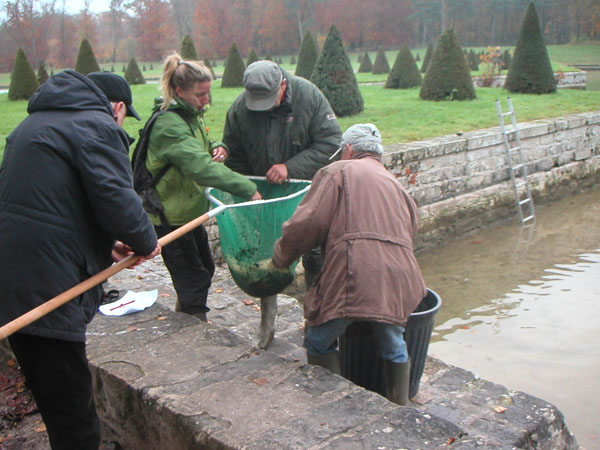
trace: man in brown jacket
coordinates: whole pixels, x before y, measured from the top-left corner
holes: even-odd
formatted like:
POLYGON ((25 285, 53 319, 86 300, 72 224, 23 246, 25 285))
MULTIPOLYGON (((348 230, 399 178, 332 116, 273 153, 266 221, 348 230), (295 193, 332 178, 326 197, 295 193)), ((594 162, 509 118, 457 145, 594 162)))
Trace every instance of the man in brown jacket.
POLYGON ((290 220, 284 223, 282 237, 274 245, 273 264, 279 268, 287 267, 302 254, 320 244, 323 254, 323 271, 306 296, 304 303, 304 313, 307 324, 304 344, 309 363, 321 365, 339 374, 338 338, 353 321, 369 321, 376 340, 379 354, 384 361, 384 373, 387 398, 399 404, 408 402, 409 371, 410 365, 403 333, 408 317, 426 295, 426 287, 413 251, 413 240, 418 228, 418 212, 416 204, 396 178, 387 171, 381 161, 383 149, 379 131, 373 124, 358 124, 349 128, 342 136, 341 160, 319 170, 313 180, 311 188, 290 220))

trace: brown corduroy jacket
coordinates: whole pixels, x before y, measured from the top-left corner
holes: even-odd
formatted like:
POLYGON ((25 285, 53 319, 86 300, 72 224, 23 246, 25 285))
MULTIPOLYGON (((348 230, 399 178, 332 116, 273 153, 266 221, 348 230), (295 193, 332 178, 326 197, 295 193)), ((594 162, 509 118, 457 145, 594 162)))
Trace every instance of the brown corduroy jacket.
POLYGON ((369 153, 363 153, 350 160, 336 162, 319 170, 315 176, 311 188, 290 220, 284 223, 282 236, 274 246, 273 263, 278 267, 288 266, 301 255, 320 245, 323 252, 323 270, 318 280, 307 293, 304 303, 304 313, 308 326, 314 326, 336 318, 357 318, 405 325, 408 318, 426 294, 426 287, 413 251, 413 240, 418 228, 418 212, 416 204, 401 184, 385 168, 376 156, 369 153))

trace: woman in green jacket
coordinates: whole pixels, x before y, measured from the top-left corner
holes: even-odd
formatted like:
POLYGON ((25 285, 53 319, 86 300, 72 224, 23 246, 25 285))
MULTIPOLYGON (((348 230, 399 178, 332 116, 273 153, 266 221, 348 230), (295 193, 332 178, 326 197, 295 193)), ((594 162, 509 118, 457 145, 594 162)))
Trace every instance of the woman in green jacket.
MULTIPOLYGON (((246 199, 256 200, 261 198, 254 183, 229 169, 223 164, 228 152, 222 143, 209 141, 203 119, 203 113, 210 100, 211 72, 201 62, 184 60, 176 53, 166 59, 160 85, 163 97, 157 100, 155 110, 167 111, 157 118, 151 131, 146 166, 153 176, 168 164, 172 164, 157 184, 156 190, 163 206, 167 223, 162 223, 158 216, 150 216, 159 237, 209 211, 209 203, 203 192, 206 186, 214 187, 246 199)), ((191 314, 206 321, 208 291, 215 268, 208 241, 206 230, 201 226, 163 248, 162 257, 171 276, 178 298, 175 310, 191 314)))

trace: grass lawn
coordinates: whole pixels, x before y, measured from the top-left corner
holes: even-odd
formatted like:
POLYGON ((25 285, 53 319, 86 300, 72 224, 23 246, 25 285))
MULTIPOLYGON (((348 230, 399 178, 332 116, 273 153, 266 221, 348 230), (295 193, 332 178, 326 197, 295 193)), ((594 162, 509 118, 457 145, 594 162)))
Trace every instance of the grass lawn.
MULTIPOLYGON (((388 90, 379 85, 365 85, 360 87, 366 106, 363 112, 355 116, 340 119, 341 127, 345 129, 354 123, 367 122, 375 123, 382 132, 384 143, 389 144, 416 141, 443 135, 499 126, 494 103, 496 99, 504 100, 509 93, 500 88, 476 88, 477 98, 471 101, 435 102, 420 100, 418 89, 402 90, 388 90)), ((561 89, 557 93, 544 95, 512 94, 517 120, 521 122, 600 109, 600 91, 588 91, 561 89)), ((221 138, 226 110, 243 88, 220 88, 218 80, 213 86, 213 104, 205 116, 211 138, 217 140, 221 138)), ((27 101, 10 102, 4 94, 0 96, 0 153, 4 149, 6 135, 26 116, 27 101)), ((149 117, 154 98, 158 95, 158 84, 147 84, 132 86, 135 106, 144 121, 149 117)), ((125 130, 135 138, 143 124, 128 117, 125 123, 125 130)), ((502 109, 506 109, 505 102, 502 109)))

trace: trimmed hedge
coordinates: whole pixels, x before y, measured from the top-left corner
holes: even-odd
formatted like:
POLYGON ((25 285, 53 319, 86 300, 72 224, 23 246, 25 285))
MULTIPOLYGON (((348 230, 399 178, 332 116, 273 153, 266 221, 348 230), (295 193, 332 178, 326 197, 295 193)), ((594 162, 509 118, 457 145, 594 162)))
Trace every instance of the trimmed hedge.
POLYGON ((359 73, 369 73, 372 71, 373 67, 371 60, 367 51, 365 51, 365 52, 359 67, 358 70, 359 73))
POLYGON ((132 57, 129 62, 125 71, 124 77, 128 82, 131 85, 145 84, 146 83, 143 75, 134 57, 132 57))
POLYGON ((295 75, 308 79, 311 77, 318 57, 318 49, 314 38, 308 30, 304 35, 302 40, 295 71, 295 75))
POLYGON ((225 62, 225 67, 222 78, 221 87, 243 87, 243 74, 246 67, 234 41, 230 47, 228 56, 225 62))
POLYGON ((426 51, 423 61, 421 65, 421 70, 420 68, 421 73, 426 73, 434 49, 432 44, 429 44, 426 51))
POLYGON ((187 33, 182 40, 179 52, 179 54, 183 60, 187 60, 196 61, 198 60, 198 56, 197 51, 191 36, 187 33))
POLYGON ((325 41, 321 54, 317 60, 311 80, 321 90, 328 100, 335 114, 341 117, 354 115, 364 110, 364 102, 359 90, 357 81, 351 64, 343 45, 341 34, 335 25, 332 25, 325 41))
POLYGON ((246 61, 246 67, 247 67, 254 62, 258 61, 259 59, 259 58, 254 48, 251 48, 248 57, 246 61))
POLYGON ((74 70, 84 75, 94 72, 102 71, 101 70, 95 56, 90 43, 85 37, 81 42, 76 61, 74 70))
POLYGON ((377 52, 375 60, 373 64, 372 73, 375 74, 385 74, 390 72, 390 67, 385 53, 382 47, 383 46, 379 46, 377 52))
POLYGON ((556 92, 556 82, 541 30, 538 15, 533 1, 529 6, 522 24, 519 38, 516 45, 512 61, 505 82, 505 87, 509 92, 545 94, 556 92))
POLYGON ((420 93, 420 97, 425 100, 468 100, 476 98, 475 92, 469 68, 465 57, 458 41, 452 30, 448 29, 442 34, 432 55, 431 60, 421 87, 420 93))
POLYGON ((403 45, 397 56, 391 71, 385 83, 384 88, 393 89, 405 89, 421 86, 421 76, 415 60, 413 57, 411 52, 407 46, 403 45))
POLYGON ((35 73, 26 56, 22 48, 19 48, 16 55, 14 64, 10 79, 10 83, 8 91, 8 100, 18 100, 29 99, 39 86, 39 83, 35 73))

